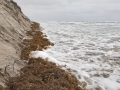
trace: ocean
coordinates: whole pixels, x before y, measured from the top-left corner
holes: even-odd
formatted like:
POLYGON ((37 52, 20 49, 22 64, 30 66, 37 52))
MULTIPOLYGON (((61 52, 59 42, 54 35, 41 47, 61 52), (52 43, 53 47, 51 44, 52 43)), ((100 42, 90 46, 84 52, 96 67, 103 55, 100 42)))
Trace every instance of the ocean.
POLYGON ((93 90, 93 88, 96 88, 96 90, 120 90, 120 22, 57 22, 53 21, 55 22, 40 22, 40 26, 42 27, 42 32, 44 32, 49 40, 54 43, 54 46, 44 51, 45 52, 56 59, 58 62, 59 60, 59 65, 65 64, 64 69, 68 70, 76 76, 80 81, 88 83, 87 84, 86 90, 93 90), (97 87, 101 88, 102 89, 97 89, 97 87))

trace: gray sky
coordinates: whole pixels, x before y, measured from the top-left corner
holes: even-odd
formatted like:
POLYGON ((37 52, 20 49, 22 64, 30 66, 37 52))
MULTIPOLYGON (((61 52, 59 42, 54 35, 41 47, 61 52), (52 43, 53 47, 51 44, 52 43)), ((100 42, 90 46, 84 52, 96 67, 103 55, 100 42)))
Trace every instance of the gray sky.
POLYGON ((38 21, 120 21, 120 0, 13 0, 18 3, 18 4, 22 9, 22 10, 26 16, 28 16, 31 20, 38 21))

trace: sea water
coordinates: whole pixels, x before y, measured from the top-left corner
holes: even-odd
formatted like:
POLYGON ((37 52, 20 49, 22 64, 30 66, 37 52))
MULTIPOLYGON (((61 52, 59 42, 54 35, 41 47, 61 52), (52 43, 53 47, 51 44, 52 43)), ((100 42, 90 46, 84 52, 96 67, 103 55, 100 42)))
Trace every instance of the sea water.
POLYGON ((89 89, 100 87, 101 89, 99 90, 120 90, 120 22, 40 22, 42 29, 42 30, 54 44, 54 46, 44 51, 53 57, 58 61, 59 61, 59 64, 64 63, 65 63, 67 69, 68 68, 80 81, 84 81, 88 84, 87 85, 86 89, 91 90, 89 89))

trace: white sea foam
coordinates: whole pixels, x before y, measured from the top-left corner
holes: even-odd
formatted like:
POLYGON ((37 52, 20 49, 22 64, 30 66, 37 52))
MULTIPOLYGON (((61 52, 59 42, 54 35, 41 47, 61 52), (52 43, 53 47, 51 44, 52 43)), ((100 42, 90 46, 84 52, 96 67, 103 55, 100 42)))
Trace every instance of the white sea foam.
POLYGON ((65 63, 62 63, 56 60, 56 59, 45 52, 43 51, 32 51, 29 56, 35 58, 41 58, 45 60, 48 60, 57 64, 57 65, 61 64, 59 65, 65 65, 65 63))
MULTIPOLYGON (((101 90, 120 90, 120 23, 118 22, 103 22, 99 23, 81 22, 44 22, 46 23, 40 22, 43 29, 42 31, 47 34, 48 37, 55 45, 49 49, 45 50, 44 52, 48 53, 51 57, 54 57, 54 59, 50 61, 52 61, 61 64, 63 63, 67 65, 67 68, 70 68, 73 74, 75 74, 77 78, 81 81, 86 81, 88 85, 88 86, 85 88, 89 90, 96 87, 101 87, 101 90)), ((45 53, 43 56, 45 55, 48 56, 45 53)))

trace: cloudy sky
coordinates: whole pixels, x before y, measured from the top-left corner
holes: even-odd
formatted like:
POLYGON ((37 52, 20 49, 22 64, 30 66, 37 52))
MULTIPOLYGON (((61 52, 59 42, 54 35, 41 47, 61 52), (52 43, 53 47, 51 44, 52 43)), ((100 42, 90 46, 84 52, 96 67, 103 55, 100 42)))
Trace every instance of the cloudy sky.
POLYGON ((18 3, 18 4, 22 9, 22 10, 26 16, 27 15, 31 20, 38 21, 120 21, 120 0, 13 0, 18 3))

